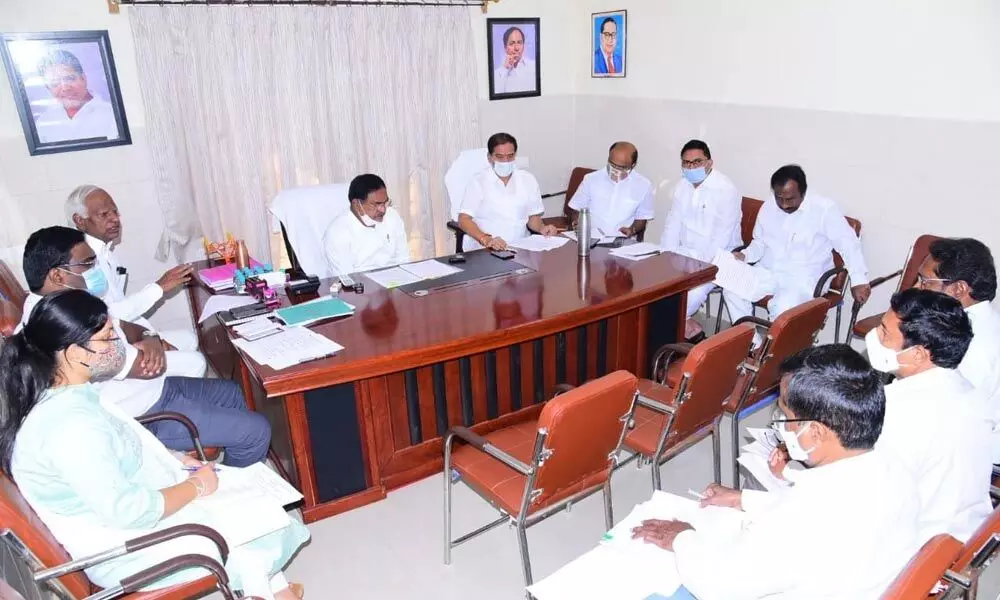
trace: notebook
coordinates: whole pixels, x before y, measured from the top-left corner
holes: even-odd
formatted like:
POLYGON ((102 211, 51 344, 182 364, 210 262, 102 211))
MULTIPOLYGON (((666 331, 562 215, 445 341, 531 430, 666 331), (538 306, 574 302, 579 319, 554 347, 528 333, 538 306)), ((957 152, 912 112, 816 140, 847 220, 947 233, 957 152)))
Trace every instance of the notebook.
POLYGON ((328 297, 280 309, 275 312, 276 316, 288 326, 304 326, 318 321, 354 314, 354 307, 339 298, 328 297))
MULTIPOLYGON (((234 287, 233 280, 237 268, 234 262, 204 269, 198 271, 198 276, 201 281, 211 288, 216 291, 227 289, 234 287)), ((259 266, 263 267, 263 264, 251 258, 249 267, 253 268, 259 266)))

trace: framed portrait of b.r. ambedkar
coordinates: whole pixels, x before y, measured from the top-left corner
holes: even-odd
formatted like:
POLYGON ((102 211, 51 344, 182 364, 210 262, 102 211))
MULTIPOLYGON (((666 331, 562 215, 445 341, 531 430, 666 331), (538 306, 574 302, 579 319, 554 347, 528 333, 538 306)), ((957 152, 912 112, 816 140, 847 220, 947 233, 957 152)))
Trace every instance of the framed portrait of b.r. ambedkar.
POLYGON ((541 96, 540 29, 540 19, 487 18, 489 93, 490 100, 537 96, 541 96))
POLYGON ((4 34, 0 48, 30 154, 35 155, 90 149, 132 143, 123 105, 107 31, 70 31, 66 32, 23 33, 4 34))
POLYGON ((616 11, 592 14, 592 77, 599 78, 622 78, 626 77, 627 61, 627 10, 616 11))

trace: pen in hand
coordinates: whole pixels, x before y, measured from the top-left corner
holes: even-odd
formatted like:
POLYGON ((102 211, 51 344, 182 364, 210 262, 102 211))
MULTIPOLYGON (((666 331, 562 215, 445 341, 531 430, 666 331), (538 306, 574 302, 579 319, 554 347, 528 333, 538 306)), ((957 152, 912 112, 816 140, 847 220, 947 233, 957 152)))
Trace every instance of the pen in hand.
MULTIPOLYGON (((187 472, 192 473, 196 472, 202 468, 203 467, 188 466, 184 465, 186 466, 182 466, 182 470, 183 470, 187 472)), ((217 467, 213 467, 213 471, 215 472, 219 472, 221 470, 217 467)))

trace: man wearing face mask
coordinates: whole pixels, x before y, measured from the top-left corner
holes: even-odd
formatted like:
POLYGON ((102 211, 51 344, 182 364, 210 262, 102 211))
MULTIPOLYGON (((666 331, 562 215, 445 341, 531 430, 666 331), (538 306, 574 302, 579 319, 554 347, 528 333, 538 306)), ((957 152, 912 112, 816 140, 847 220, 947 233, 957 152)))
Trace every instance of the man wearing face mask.
POLYGON ((941 293, 912 288, 893 296, 880 325, 866 336, 867 351, 873 368, 896 376, 896 380, 886 387, 887 406, 885 424, 878 446, 879 451, 893 454, 906 465, 917 481, 921 508, 920 530, 924 540, 945 531, 964 543, 992 510, 989 492, 992 473, 992 454, 990 448, 992 421, 985 396, 973 387, 957 370, 972 339, 972 326, 960 302, 941 293))
POLYGON ((772 321, 785 311, 813 298, 814 289, 821 275, 833 267, 832 249, 842 256, 853 285, 851 291, 855 302, 865 303, 870 295, 871 287, 868 283, 868 272, 860 240, 834 201, 808 190, 805 173, 799 165, 785 165, 773 173, 770 181, 774 198, 764 203, 757 218, 751 243, 745 250, 734 254, 737 259, 756 264, 759 294, 758 298, 744 298, 724 289, 724 297, 732 321, 752 314, 752 302, 771 294, 768 310, 772 321))
POLYGON ((741 491, 710 485, 701 506, 729 507, 746 513, 743 527, 735 531, 695 530, 688 522, 647 520, 632 535, 674 552, 681 583, 700 600, 851 598, 877 600, 924 540, 917 537, 918 505, 913 477, 890 456, 873 451, 882 429, 887 400, 879 376, 859 354, 845 345, 828 345, 803 350, 782 363, 778 406, 782 415, 775 423, 790 452, 813 467, 797 475, 794 486, 779 492, 741 491))
MULTIPOLYGON (((709 146, 701 140, 691 140, 682 147, 681 154, 682 178, 675 186, 672 195, 672 202, 660 243, 663 249, 710 263, 718 250, 730 251, 742 244, 740 231, 741 213, 741 195, 731 180, 715 168, 709 146)), ((704 303, 715 284, 709 283, 689 291, 687 295, 687 317, 694 315, 704 303)))
POLYGON ((411 261, 404 223, 398 212, 394 209, 387 193, 385 182, 375 174, 362 174, 353 179, 349 187, 348 194, 351 209, 339 215, 329 226, 324 236, 324 244, 328 270, 335 276, 377 269, 411 261))
POLYGON ((487 145, 490 168, 476 175, 470 183, 464 195, 459 213, 459 225, 466 234, 463 247, 467 251, 485 247, 491 250, 506 250, 508 242, 528 237, 531 233, 549 236, 559 233, 555 227, 541 222, 544 209, 539 186, 534 176, 516 168, 517 140, 508 133, 496 133, 489 138, 487 145))
MULTIPOLYGON (((232 381, 179 375, 172 366, 177 352, 165 351, 159 338, 147 336, 143 327, 111 317, 116 337, 123 341, 120 348, 95 358, 92 368, 94 376, 105 380, 99 390, 101 401, 115 405, 129 416, 136 417, 147 413, 170 411, 181 413, 195 422, 203 445, 225 448, 225 464, 242 467, 262 460, 266 455, 270 442, 270 427, 265 417, 248 410, 240 386, 232 381)), ((104 280, 93 250, 79 231, 58 226, 41 229, 32 234, 26 242, 23 261, 25 278, 31 292, 25 301, 20 329, 26 324, 35 305, 45 296, 67 289, 87 290, 93 294, 104 280)), ((189 433, 179 422, 167 421, 152 424, 148 427, 168 448, 189 452, 193 447, 189 433)))
POLYGON ((654 217, 653 198, 653 186, 649 180, 634 170, 638 160, 638 151, 634 145, 628 142, 617 142, 610 147, 607 168, 587 174, 569 204, 571 222, 576 223, 577 211, 586 208, 590 210, 592 228, 598 237, 632 237, 645 230, 647 222, 654 217))

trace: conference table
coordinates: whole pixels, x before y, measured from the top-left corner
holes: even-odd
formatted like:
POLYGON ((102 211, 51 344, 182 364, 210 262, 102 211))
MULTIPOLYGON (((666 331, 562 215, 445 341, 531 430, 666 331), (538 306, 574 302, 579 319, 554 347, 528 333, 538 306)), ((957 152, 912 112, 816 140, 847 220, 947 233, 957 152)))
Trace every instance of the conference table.
MULTIPOLYGON (((219 376, 242 382, 250 407, 266 416, 272 427, 272 446, 288 476, 304 495, 303 516, 308 523, 383 499, 388 491, 442 471, 442 439, 450 426, 464 425, 481 434, 521 421, 536 418, 557 384, 579 384, 620 368, 646 377, 651 356, 661 344, 676 342, 683 337, 687 290, 714 280, 715 266, 668 252, 635 261, 610 255, 608 248, 594 248, 588 258, 578 258, 576 243, 546 252, 521 251, 507 264, 512 271, 424 289, 384 288, 362 273, 353 276, 365 285, 364 293, 341 292, 339 297, 356 307, 354 315, 309 326, 345 348, 334 355, 278 370, 258 364, 231 344, 235 334, 213 316, 196 326, 202 350, 219 376)), ((467 253, 468 270, 492 273, 500 260, 483 251, 467 253)), ((193 314, 197 320, 213 290, 196 282, 187 288, 193 314)), ((281 298, 292 304, 315 298, 316 294, 281 298)), ((318 294, 329 294, 329 281, 323 280, 318 294)))

